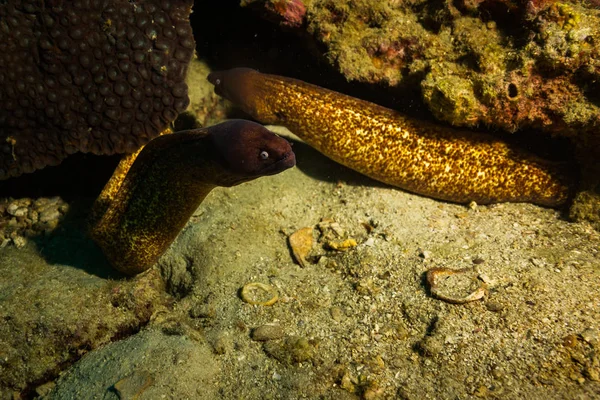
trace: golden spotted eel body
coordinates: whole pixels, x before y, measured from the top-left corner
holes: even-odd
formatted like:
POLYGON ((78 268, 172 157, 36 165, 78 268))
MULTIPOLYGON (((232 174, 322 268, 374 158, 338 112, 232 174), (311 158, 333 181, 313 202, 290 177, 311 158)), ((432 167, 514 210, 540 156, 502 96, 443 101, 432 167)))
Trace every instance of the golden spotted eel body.
POLYGON ((335 161, 381 182, 433 198, 460 203, 476 202, 482 204, 501 202, 530 202, 545 206, 555 207, 567 202, 572 183, 562 164, 544 160, 501 141, 491 135, 455 129, 411 118, 393 110, 291 78, 265 74, 246 68, 237 68, 213 73, 208 78, 215 86, 215 92, 234 102, 253 117, 263 123, 284 125, 317 150, 335 161))
POLYGON ((243 120, 231 120, 208 128, 185 131, 163 135, 149 142, 139 153, 124 159, 94 204, 90 225, 90 235, 102 249, 107 258, 115 268, 127 275, 135 275, 151 267, 173 242, 194 212, 211 190, 218 186, 229 187, 264 176, 276 174, 295 165, 295 156, 286 140, 275 135, 259 124, 243 120))

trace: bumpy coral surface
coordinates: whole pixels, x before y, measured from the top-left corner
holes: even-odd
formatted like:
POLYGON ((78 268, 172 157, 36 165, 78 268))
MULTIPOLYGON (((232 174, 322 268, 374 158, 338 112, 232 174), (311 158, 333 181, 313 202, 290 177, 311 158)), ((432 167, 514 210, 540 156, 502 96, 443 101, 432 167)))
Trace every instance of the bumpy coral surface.
POLYGON ((329 60, 349 79, 395 86, 420 85, 423 99, 437 118, 459 126, 477 127, 482 124, 512 132, 522 128, 535 128, 567 136, 596 132, 600 126, 600 100, 597 94, 600 88, 600 10, 588 4, 547 1, 489 1, 429 2, 417 0, 404 2, 394 1, 345 1, 322 0, 312 2, 307 14, 307 29, 319 41, 327 47, 329 60))
POLYGON ((195 46, 189 18, 193 0, 87 0, 61 1, 8 0, 0 3, 0 180, 59 163, 69 154, 79 151, 106 154, 130 152, 147 142, 167 126, 189 103, 184 77, 195 46))

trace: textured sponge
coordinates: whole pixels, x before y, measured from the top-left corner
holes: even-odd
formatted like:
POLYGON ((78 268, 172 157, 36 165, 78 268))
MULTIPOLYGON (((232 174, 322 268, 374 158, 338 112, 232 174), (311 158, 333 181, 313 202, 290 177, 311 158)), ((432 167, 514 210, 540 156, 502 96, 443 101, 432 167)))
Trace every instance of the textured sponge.
POLYGON ((0 180, 59 163, 70 153, 89 152, 96 154, 111 154, 132 152, 156 136, 186 108, 189 102, 187 86, 184 81, 188 65, 195 48, 189 17, 193 0, 8 0, 0 3, 0 180))

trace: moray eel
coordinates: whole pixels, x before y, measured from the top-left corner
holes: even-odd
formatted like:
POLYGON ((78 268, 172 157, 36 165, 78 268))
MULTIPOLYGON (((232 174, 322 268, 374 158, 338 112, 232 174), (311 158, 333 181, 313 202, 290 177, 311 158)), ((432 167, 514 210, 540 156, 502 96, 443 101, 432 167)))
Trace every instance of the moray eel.
POLYGON ((123 161, 93 206, 90 230, 91 237, 102 249, 108 259, 115 268, 128 275, 134 275, 151 267, 174 240, 199 205, 212 189, 218 186, 229 187, 263 176, 276 174, 295 165, 295 156, 289 143, 255 122, 240 120, 232 120, 209 128, 192 130, 163 135, 149 142, 137 155, 123 161))
POLYGON ((215 92, 236 104, 244 111, 262 123, 284 125, 310 145, 326 156, 343 165, 379 181, 408 191, 442 200, 460 203, 476 202, 482 204, 501 202, 529 202, 544 206, 556 207, 566 202, 570 195, 571 174, 564 169, 564 164, 547 161, 501 141, 491 135, 456 129, 410 118, 393 110, 291 78, 260 73, 249 68, 237 68, 211 73, 207 79, 215 86, 215 92))

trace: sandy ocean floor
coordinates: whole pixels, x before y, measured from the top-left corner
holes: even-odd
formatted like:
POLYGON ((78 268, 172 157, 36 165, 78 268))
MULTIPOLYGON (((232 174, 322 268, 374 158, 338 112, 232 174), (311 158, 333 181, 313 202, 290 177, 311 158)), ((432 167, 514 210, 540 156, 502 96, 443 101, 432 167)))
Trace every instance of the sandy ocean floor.
POLYGON ((30 241, 21 249, 9 246, 0 249, 0 399, 11 399, 19 386, 27 398, 66 399, 392 399, 461 399, 480 398, 525 399, 600 399, 600 234, 585 224, 568 223, 558 211, 527 204, 505 204, 471 207, 441 202, 387 187, 330 161, 290 135, 299 164, 294 169, 228 189, 217 189, 203 202, 180 236, 154 269, 130 281, 112 272, 97 248, 85 237, 82 224, 90 199, 75 201, 73 215, 53 236, 30 241), (304 267, 296 264, 288 243, 289 235, 301 229, 314 239, 304 267), (438 282, 433 291, 426 275, 433 268, 448 268, 459 273, 442 276, 445 270, 438 270, 438 282), (448 302, 480 294, 484 297, 461 305, 448 302), (266 302, 275 292, 279 298, 273 305, 256 305, 244 301, 266 302), (248 283, 259 283, 248 294, 241 291, 248 283))

